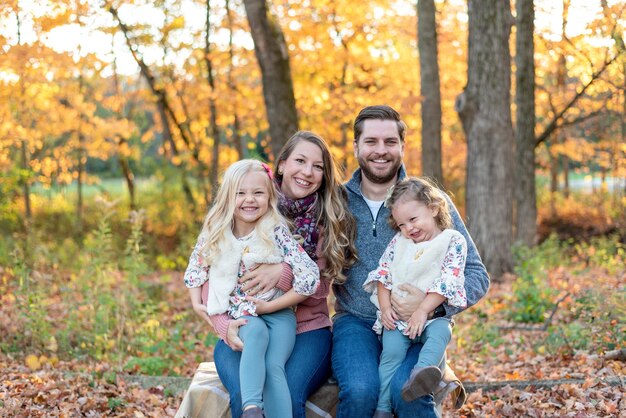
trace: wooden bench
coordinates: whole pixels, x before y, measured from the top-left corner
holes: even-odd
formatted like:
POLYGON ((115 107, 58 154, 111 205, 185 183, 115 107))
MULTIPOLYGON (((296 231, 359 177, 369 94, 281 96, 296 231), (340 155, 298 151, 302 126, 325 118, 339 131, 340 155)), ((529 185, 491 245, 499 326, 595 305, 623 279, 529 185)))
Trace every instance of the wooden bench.
MULTIPOLYGON (((175 418, 231 418, 228 393, 220 381, 213 362, 207 362, 200 364, 186 393, 175 418)), ((306 404, 306 418, 334 418, 338 401, 338 388, 336 384, 327 383, 311 396, 306 404)), ((435 395, 435 400, 439 406, 449 393, 452 397, 452 404, 454 409, 460 408, 465 400, 465 389, 450 368, 446 368, 444 379, 440 385, 440 388, 435 395)))

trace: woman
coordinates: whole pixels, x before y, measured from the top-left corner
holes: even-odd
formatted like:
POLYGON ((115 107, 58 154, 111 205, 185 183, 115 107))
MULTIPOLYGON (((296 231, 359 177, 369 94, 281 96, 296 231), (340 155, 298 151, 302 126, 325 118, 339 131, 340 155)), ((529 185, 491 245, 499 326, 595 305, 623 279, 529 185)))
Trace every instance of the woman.
MULTIPOLYGON (((275 181, 279 196, 279 208, 283 215, 292 222, 292 233, 312 259, 317 262, 321 275, 321 282, 317 292, 298 305, 296 310, 297 332, 295 346, 286 367, 287 379, 292 399, 293 417, 304 418, 306 400, 329 378, 331 363, 331 323, 328 310, 327 298, 332 283, 342 283, 346 280, 342 270, 357 261, 354 247, 355 221, 347 210, 344 188, 338 180, 336 165, 325 141, 315 133, 300 130, 290 138, 281 151, 277 159, 275 181)), ((231 415, 236 418, 241 415, 240 387, 238 374, 242 343, 236 335, 241 323, 224 318, 213 325, 222 338, 217 344, 214 351, 215 362, 220 379, 230 393, 231 415)), ((242 277, 243 289, 252 297, 274 287, 288 290, 293 278, 290 268, 284 264, 262 265, 242 277)))

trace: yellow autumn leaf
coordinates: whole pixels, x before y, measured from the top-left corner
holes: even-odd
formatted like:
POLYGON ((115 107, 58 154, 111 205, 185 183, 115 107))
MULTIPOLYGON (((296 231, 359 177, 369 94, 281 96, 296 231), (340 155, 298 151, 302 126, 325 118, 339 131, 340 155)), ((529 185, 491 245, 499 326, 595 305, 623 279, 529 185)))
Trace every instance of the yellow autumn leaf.
POLYGON ((41 366, 41 364, 38 357, 36 356, 31 354, 31 355, 26 356, 25 361, 26 366, 30 368, 32 370, 38 370, 41 366))
POLYGON ((55 337, 53 336, 51 336, 48 342, 47 349, 53 352, 56 352, 58 349, 58 345, 55 337))

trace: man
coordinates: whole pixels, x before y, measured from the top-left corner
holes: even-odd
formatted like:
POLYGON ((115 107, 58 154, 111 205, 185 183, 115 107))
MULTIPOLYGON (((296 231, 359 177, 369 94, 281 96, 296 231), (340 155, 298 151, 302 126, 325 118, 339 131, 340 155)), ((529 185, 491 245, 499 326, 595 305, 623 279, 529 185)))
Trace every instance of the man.
MULTIPOLYGON (((370 106, 361 110, 354 123, 354 150, 359 166, 347 184, 349 206, 357 222, 357 236, 356 243, 359 261, 346 272, 348 278, 345 284, 334 286, 336 314, 333 318, 333 339, 332 362, 333 370, 339 386, 339 404, 336 418, 370 417, 374 415, 379 388, 378 365, 382 347, 377 334, 371 329, 376 317, 376 308, 370 301, 370 294, 365 291, 362 286, 370 271, 376 268, 384 250, 395 234, 388 223, 389 211, 383 204, 389 188, 406 175, 403 163, 403 156, 405 145, 406 125, 395 110, 388 106, 370 106)), ((438 417, 432 395, 425 396, 406 403, 401 396, 401 389, 418 359, 421 344, 413 344, 391 382, 392 404, 396 418, 438 417)), ((465 272, 465 285, 469 308, 487 293, 489 285, 489 277, 477 251, 455 207, 451 204, 454 227, 466 237, 468 250, 465 272)), ((412 288, 405 299, 394 298, 391 303, 401 319, 407 320, 418 305, 416 288, 412 288)), ((434 311, 433 316, 450 316, 462 311, 444 304, 434 311)))

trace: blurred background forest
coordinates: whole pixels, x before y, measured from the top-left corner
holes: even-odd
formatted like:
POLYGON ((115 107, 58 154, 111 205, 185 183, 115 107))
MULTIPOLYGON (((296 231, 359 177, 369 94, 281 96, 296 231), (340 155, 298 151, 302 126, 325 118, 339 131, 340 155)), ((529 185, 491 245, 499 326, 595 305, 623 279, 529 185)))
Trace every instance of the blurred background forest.
MULTIPOLYGON (((296 129, 314 130, 328 141, 346 179, 357 166, 352 151, 352 120, 365 105, 388 104, 398 110, 409 127, 404 161, 410 175, 431 175, 450 193, 465 218, 495 284, 487 300, 469 313, 455 345, 466 351, 471 341, 490 342, 478 355, 488 356, 504 343, 494 322, 542 324, 541 337, 527 348, 535 356, 571 356, 582 351, 591 355, 624 348, 624 242, 626 235, 626 0, 516 0, 510 1, 416 0, 271 0, 7 0, 0 5, 0 293, 0 347, 3 367, 22 363, 31 370, 60 367, 95 370, 100 379, 110 371, 150 374, 190 375, 198 362, 210 359, 215 337, 192 316, 181 276, 223 169, 240 158, 260 158, 269 162, 296 129)), ((498 368, 492 365, 483 375, 461 368, 462 378, 520 378, 488 375, 498 368)), ((109 412, 133 402, 112 396, 105 402, 109 412)))

